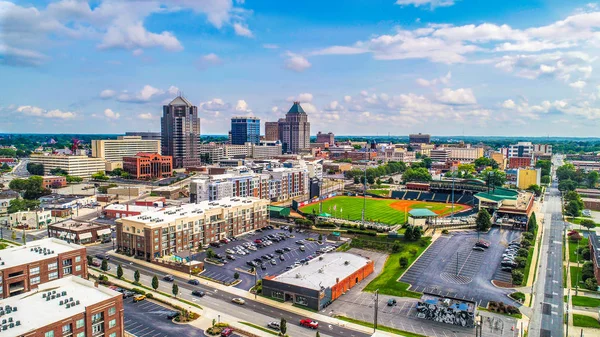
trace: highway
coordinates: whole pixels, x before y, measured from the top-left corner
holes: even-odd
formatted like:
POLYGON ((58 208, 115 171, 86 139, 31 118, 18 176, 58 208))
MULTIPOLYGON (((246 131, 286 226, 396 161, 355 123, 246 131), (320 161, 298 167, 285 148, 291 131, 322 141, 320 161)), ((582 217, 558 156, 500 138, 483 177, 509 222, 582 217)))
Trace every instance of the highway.
MULTIPOLYGON (((534 287, 535 300, 533 315, 529 332, 529 336, 551 337, 552 336, 564 336, 563 325, 564 310, 562 280, 562 246, 565 226, 563 220, 561 202, 561 195, 557 187, 557 182, 553 180, 552 184, 547 190, 548 194, 545 199, 542 210, 544 214, 543 231, 541 251, 538 273, 534 287)), ((553 159, 556 168, 563 163, 561 157, 557 156, 553 159)))
MULTIPOLYGON (((269 321, 278 320, 283 316, 288 322, 288 327, 292 325, 296 326, 303 335, 315 333, 298 326, 298 323, 302 318, 311 317, 311 312, 306 311, 306 315, 298 315, 292 312, 258 302, 250 299, 246 299, 246 304, 241 306, 231 303, 231 299, 238 296, 226 291, 217 290, 204 284, 198 286, 194 286, 187 283, 188 279, 186 278, 175 277, 175 281, 178 285, 183 297, 188 300, 194 300, 198 299, 190 296, 192 290, 203 290, 208 295, 196 301, 199 305, 243 319, 258 325, 265 326, 269 321)), ((139 270, 141 277, 141 282, 150 287, 151 279, 156 274, 159 278, 161 287, 159 289, 169 294, 171 290, 171 283, 162 280, 162 272, 153 269, 121 258, 117 256, 111 255, 110 264, 112 264, 110 273, 116 273, 116 264, 120 264, 124 267, 125 277, 129 279, 133 279, 133 274, 135 270, 139 270)), ((319 330, 322 335, 338 337, 346 336, 353 337, 370 336, 370 335, 344 327, 333 325, 327 325, 322 322, 319 330)), ((92 255, 106 251, 112 248, 112 244, 107 244, 92 246, 88 247, 88 255, 92 255)))

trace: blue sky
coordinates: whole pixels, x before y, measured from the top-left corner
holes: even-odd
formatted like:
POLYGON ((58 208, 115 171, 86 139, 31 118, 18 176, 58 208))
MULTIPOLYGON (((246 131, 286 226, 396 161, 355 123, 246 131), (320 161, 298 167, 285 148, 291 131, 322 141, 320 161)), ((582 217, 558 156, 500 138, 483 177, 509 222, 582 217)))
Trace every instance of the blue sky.
POLYGON ((322 130, 347 135, 404 135, 415 132, 449 135, 599 136, 600 118, 598 77, 595 70, 600 42, 600 5, 586 1, 379 0, 305 1, 230 0, 114 1, 110 0, 0 1, 0 132, 121 133, 128 131, 159 131, 162 106, 180 92, 200 108, 202 134, 225 134, 229 129, 231 116, 253 115, 270 122, 284 116, 294 100, 300 100, 308 113, 313 135, 322 130))

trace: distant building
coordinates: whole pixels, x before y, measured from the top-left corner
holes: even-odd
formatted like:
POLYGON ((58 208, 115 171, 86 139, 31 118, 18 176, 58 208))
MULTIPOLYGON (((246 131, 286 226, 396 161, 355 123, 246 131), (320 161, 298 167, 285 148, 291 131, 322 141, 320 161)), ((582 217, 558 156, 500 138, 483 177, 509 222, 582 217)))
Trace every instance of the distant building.
POLYGON ((337 252, 331 252, 300 266, 276 276, 268 276, 263 279, 263 294, 286 302, 290 301, 296 305, 318 311, 344 294, 362 281, 374 271, 374 265, 373 261, 361 256, 349 253, 337 252))
POLYGON ((258 144, 260 140, 260 119, 256 117, 231 117, 231 144, 236 145, 243 145, 247 143, 258 144))
POLYGON ((122 161, 124 157, 135 156, 138 152, 155 153, 161 154, 160 141, 154 140, 144 140, 139 136, 120 136, 115 140, 92 140, 91 144, 93 157, 102 158, 110 162, 117 162, 122 161))
POLYGON ((92 175, 99 172, 105 172, 105 160, 101 158, 94 158, 85 156, 73 155, 41 154, 34 153, 30 155, 30 163, 42 164, 44 168, 44 174, 49 176, 51 170, 59 168, 65 170, 68 175, 84 178, 91 178, 92 175))
POLYGON ((64 176, 44 176, 43 175, 42 180, 43 178, 42 185, 44 188, 53 189, 64 187, 67 185, 66 177, 64 176))
POLYGON ((142 140, 156 140, 161 141, 161 133, 159 132, 127 132, 126 131, 125 136, 137 136, 141 137, 142 140))
POLYGON ((331 146, 333 146, 335 143, 335 137, 333 133, 332 132, 326 133, 321 133, 320 130, 317 134, 316 139, 316 143, 327 143, 331 146))
POLYGON ((507 163, 507 159, 503 153, 499 152, 492 152, 490 156, 491 159, 495 161, 498 165, 500 170, 502 170, 506 169, 507 163))
POLYGON ((52 222, 52 212, 49 210, 40 209, 42 210, 19 211, 8 215, 8 221, 10 226, 15 227, 24 227, 30 229, 39 229, 44 227, 52 222))
POLYGON ((255 159, 261 159, 272 158, 278 156, 282 154, 282 145, 280 141, 273 141, 265 140, 260 142, 257 144, 251 144, 251 157, 255 159))
POLYGON ((192 105, 188 100, 181 96, 178 96, 167 105, 163 106, 163 115, 161 119, 161 143, 162 155, 173 157, 173 167, 178 168, 200 166, 200 119, 198 115, 197 107, 192 105))
POLYGON ((296 101, 286 115, 285 119, 280 119, 278 127, 279 129, 279 139, 281 140, 284 153, 299 153, 301 150, 310 149, 310 124, 308 121, 308 116, 301 106, 300 102, 296 101))
POLYGON ((541 155, 551 155, 552 153, 552 145, 544 144, 534 144, 533 150, 534 154, 541 155))
POLYGON ((116 291, 80 277, 70 276, 49 282, 38 287, 37 291, 31 291, 0 301, 0 306, 4 308, 2 318, 5 322, 2 327, 3 335, 10 336, 47 337, 60 336, 71 337, 96 336, 119 337, 125 336, 123 302, 122 294, 116 291))
POLYGON ((279 140, 279 122, 265 122, 265 140, 268 141, 275 141, 279 140))
POLYGON ((430 143, 431 136, 428 134, 423 134, 420 133, 416 134, 410 134, 409 137, 409 143, 412 144, 417 144, 421 143, 428 144, 430 143))
POLYGON ((518 189, 526 189, 530 186, 534 184, 540 186, 541 184, 541 169, 519 168, 517 172, 517 180, 516 184, 518 189))
POLYGON ((600 162, 596 161, 589 161, 575 160, 570 163, 574 165, 576 169, 580 169, 587 172, 592 171, 600 171, 600 162))
POLYGON ((513 144, 509 146, 508 151, 508 158, 518 157, 523 158, 527 157, 531 158, 533 157, 534 149, 534 145, 530 142, 518 142, 517 144, 513 144))
POLYGON ((596 280, 600 285, 600 236, 594 231, 589 232, 589 238, 588 245, 590 252, 590 256, 593 263, 594 275, 596 280))
POLYGON ((65 241, 81 245, 93 243, 111 239, 111 226, 108 224, 92 223, 88 223, 72 220, 68 220, 62 222, 50 225, 47 227, 48 237, 53 238, 61 239, 65 241))
POLYGON ((129 173, 137 179, 148 179, 168 177, 172 175, 173 170, 172 157, 170 156, 162 156, 156 153, 144 153, 140 152, 133 156, 123 157, 123 170, 129 173))
MULTIPOLYGON (((25 246, 11 247, 0 251, 0 275, 3 281, 0 285, 0 299, 25 293, 47 282, 71 275, 87 278, 86 248, 75 244, 70 244, 64 241, 53 238, 47 238, 29 242, 25 246)), ((31 311, 26 314, 31 315, 31 311)))
POLYGON ((531 167, 532 163, 532 158, 530 157, 509 157, 508 160, 508 168, 526 168, 531 167))
POLYGON ((162 209, 162 207, 155 207, 152 205, 140 205, 118 204, 112 204, 105 207, 102 212, 105 217, 111 219, 118 219, 126 217, 139 215, 148 212, 156 211, 157 210, 162 209))
POLYGON ((433 162, 446 162, 450 159, 451 153, 452 152, 448 149, 444 148, 437 148, 439 149, 430 150, 430 157, 433 162))
POLYGON ((477 158, 483 157, 483 148, 477 147, 466 147, 464 148, 452 147, 448 149, 450 150, 450 154, 449 161, 458 161, 462 163, 470 163, 474 162, 477 158))

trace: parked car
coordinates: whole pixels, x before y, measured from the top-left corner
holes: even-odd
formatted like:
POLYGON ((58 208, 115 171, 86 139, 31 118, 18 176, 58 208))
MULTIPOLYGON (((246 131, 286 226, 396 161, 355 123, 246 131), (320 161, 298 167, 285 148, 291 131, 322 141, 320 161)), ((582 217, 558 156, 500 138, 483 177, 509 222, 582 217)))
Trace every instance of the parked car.
POLYGON ((387 305, 390 306, 395 306, 397 303, 396 299, 392 298, 391 298, 387 301, 387 305))
POLYGON ((256 263, 253 261, 247 261, 246 263, 247 265, 252 267, 256 267, 256 263))
POLYGON ((255 238, 254 243, 259 244, 263 243, 262 242, 262 240, 260 239, 256 239, 255 238))
POLYGON ((284 247, 283 250, 287 252, 290 252, 291 250, 292 249, 288 247, 284 247))
POLYGON ((221 239, 220 238, 219 242, 225 244, 229 243, 229 240, 225 238, 221 239))
POLYGON ((267 269, 266 264, 262 263, 260 266, 262 270, 266 270, 267 269))
POLYGON ((490 244, 490 243, 486 241, 481 240, 479 241, 475 244, 475 246, 483 248, 489 248, 490 244))
POLYGON ((285 257, 282 255, 279 256, 280 261, 285 261, 285 257))
POLYGON ((101 266, 101 262, 96 259, 94 259, 93 258, 92 263, 91 265, 95 267, 99 267, 101 266))
POLYGON ((106 254, 96 254, 95 257, 101 260, 110 260, 110 256, 106 254))
POLYGON ((206 294, 202 291, 198 290, 193 290, 192 293, 193 296, 202 297, 206 294))
POLYGON ((272 265, 276 265, 277 264, 275 260, 273 259, 271 259, 270 262, 272 265))
POLYGON ((234 298, 233 297, 232 302, 240 305, 244 305, 245 304, 245 300, 241 298, 234 298))
POLYGON ((485 249, 479 246, 475 246, 471 249, 473 250, 478 251, 485 251, 485 249))
POLYGON ((283 254, 284 253, 283 249, 276 249, 275 252, 281 254, 283 254))
POLYGON ((133 297, 133 302, 138 302, 142 301, 146 299, 146 296, 145 295, 137 294, 134 296, 133 297))
POLYGON ((294 242, 299 245, 303 245, 304 243, 304 241, 302 240, 298 240, 294 242))
POLYGON ((218 248, 221 246, 219 242, 211 242, 210 245, 211 246, 218 248))
POLYGON ((275 321, 274 321, 267 323, 267 327, 268 327, 275 330, 279 331, 280 329, 280 323, 275 321))
POLYGON ((123 299, 125 299, 133 296, 136 294, 133 292, 128 290, 124 290, 122 294, 123 294, 123 299))
POLYGON ((199 280, 195 279, 190 279, 188 282, 189 284, 196 285, 196 286, 200 284, 199 280))
POLYGON ((165 275, 163 278, 163 280, 170 282, 173 282, 174 281, 174 277, 171 275, 165 275))
POLYGON ((306 246, 303 245, 299 246, 300 251, 303 251, 304 253, 305 249, 305 247, 306 246))
POLYGON ((300 320, 300 325, 303 326, 313 329, 317 329, 318 327, 318 322, 311 319, 306 318, 300 320))
POLYGON ((513 268, 509 266, 504 266, 500 268, 502 269, 500 270, 507 272, 511 272, 513 268))
POLYGON ((226 259, 232 260, 236 260, 235 256, 234 256, 230 254, 229 253, 226 257, 228 258, 226 259))
POLYGON ((179 312, 174 311, 170 311, 172 312, 167 313, 166 318, 170 320, 171 320, 178 316, 179 314, 179 312))
POLYGON ((221 337, 227 337, 233 334, 233 329, 229 328, 224 328, 226 329, 223 329, 221 333, 221 337))
POLYGON ((225 253, 229 254, 233 254, 235 252, 231 249, 229 248, 225 250, 225 253))

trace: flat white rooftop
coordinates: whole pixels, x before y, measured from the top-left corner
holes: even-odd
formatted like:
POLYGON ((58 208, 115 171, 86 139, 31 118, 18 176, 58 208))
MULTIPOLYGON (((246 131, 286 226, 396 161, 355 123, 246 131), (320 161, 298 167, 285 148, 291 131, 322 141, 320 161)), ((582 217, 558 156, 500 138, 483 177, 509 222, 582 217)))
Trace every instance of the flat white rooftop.
POLYGON ((251 205, 254 203, 265 200, 253 197, 234 197, 230 198, 224 198, 217 201, 204 201, 194 204, 184 204, 180 206, 172 207, 155 211, 147 212, 140 215, 123 218, 124 219, 150 225, 159 225, 166 222, 171 222, 180 219, 184 219, 204 212, 211 209, 229 207, 235 207, 245 205, 251 205))
POLYGON ((116 204, 112 204, 105 207, 104 210, 120 211, 141 212, 141 213, 155 211, 162 209, 164 209, 162 207, 144 206, 136 205, 116 204))
POLYGON ((54 238, 47 238, 30 242, 23 246, 8 248, 0 251, 0 270, 31 263, 37 261, 55 257, 59 254, 80 249, 84 247, 78 245, 54 238))
POLYGON ((48 325, 85 312, 86 307, 109 299, 123 295, 106 287, 95 287, 93 282, 74 276, 70 276, 42 284, 35 290, 5 299, 0 301, 0 313, 4 313, 0 317, 2 321, 6 319, 7 323, 1 325, 8 325, 7 330, 2 330, 0 334, 8 336, 20 336, 48 325), (10 328, 11 319, 13 324, 10 328))
POLYGON ((274 278, 273 280, 279 282, 307 288, 320 291, 321 287, 328 288, 333 286, 337 283, 336 279, 342 280, 367 264, 370 260, 361 256, 349 253, 341 252, 323 254, 316 258, 305 264, 285 272, 274 278))

